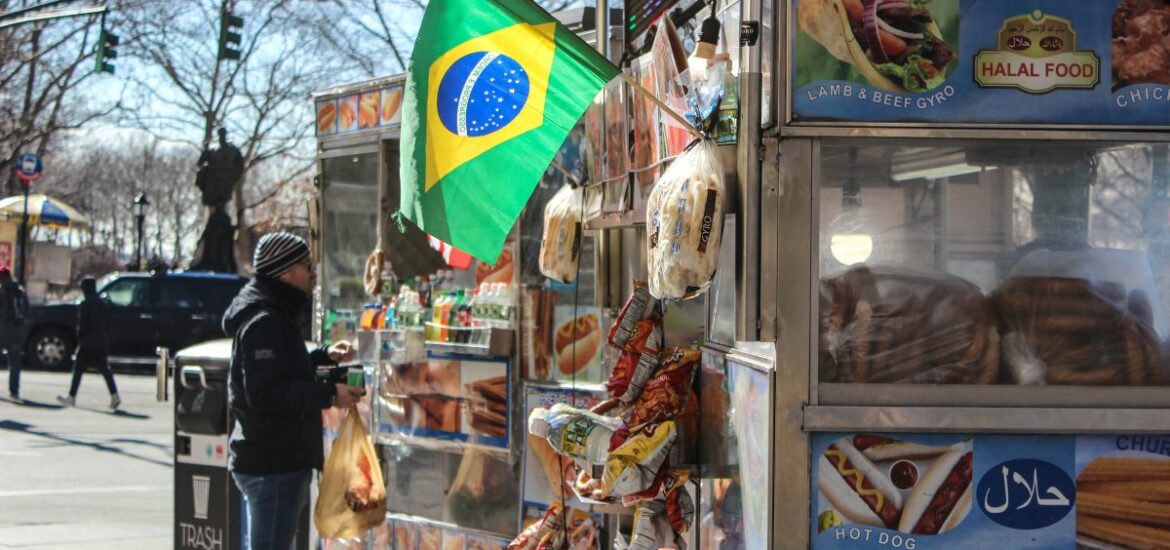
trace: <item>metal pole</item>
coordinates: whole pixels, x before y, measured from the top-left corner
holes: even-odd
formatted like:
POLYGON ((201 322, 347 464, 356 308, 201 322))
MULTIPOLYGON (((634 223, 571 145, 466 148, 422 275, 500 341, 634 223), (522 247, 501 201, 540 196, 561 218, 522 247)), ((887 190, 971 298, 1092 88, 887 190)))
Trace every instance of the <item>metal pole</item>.
POLYGON ((22 220, 20 238, 20 260, 19 279, 22 286, 27 286, 26 275, 27 271, 26 267, 27 259, 28 235, 28 209, 30 182, 24 182, 23 191, 24 198, 22 220))
POLYGON ((142 271, 142 265, 141 258, 143 234, 144 222, 144 214, 140 212, 136 215, 137 221, 137 236, 135 260, 135 271, 142 271))

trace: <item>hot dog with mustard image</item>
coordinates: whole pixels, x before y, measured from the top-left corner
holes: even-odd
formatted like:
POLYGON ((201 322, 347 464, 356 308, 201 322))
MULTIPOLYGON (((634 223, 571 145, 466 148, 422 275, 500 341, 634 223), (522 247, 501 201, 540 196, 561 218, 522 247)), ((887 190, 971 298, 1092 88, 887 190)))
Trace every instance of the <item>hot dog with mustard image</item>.
POLYGON ((839 512, 851 522, 893 529, 897 527, 902 510, 902 495, 887 476, 868 458, 854 446, 849 437, 842 437, 829 446, 819 458, 818 487, 820 491, 839 512))
POLYGON ((934 89, 946 80, 948 68, 957 58, 957 51, 942 40, 942 33, 929 8, 930 0, 801 0, 796 12, 800 28, 838 59, 854 66, 872 85, 891 91, 924 92, 934 89))

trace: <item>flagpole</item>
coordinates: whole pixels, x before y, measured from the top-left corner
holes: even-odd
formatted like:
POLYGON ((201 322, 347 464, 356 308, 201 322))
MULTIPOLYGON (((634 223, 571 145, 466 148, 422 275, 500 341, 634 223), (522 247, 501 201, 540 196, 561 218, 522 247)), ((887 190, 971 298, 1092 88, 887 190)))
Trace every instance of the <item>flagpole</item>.
POLYGON ((702 139, 703 135, 689 122, 664 102, 648 90, 646 89, 631 76, 624 72, 620 72, 620 77, 632 87, 636 91, 640 92, 654 103, 663 111, 678 122, 686 129, 697 139, 702 139))

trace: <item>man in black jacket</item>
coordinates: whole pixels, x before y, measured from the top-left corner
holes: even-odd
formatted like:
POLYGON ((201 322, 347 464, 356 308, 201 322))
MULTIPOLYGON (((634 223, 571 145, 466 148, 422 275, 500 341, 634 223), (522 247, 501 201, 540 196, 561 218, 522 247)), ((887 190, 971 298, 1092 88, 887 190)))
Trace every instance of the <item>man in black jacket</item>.
POLYGON ((305 240, 283 232, 264 235, 259 242, 253 259, 256 275, 232 301, 223 320, 224 331, 234 339, 229 377, 229 403, 235 422, 230 439, 229 470, 244 496, 248 523, 248 548, 287 550, 296 536, 297 522, 308 502, 312 470, 323 467, 322 410, 333 406, 345 408, 355 405, 365 391, 343 384, 317 382, 315 367, 347 361, 354 353, 347 341, 308 353, 297 322, 298 315, 313 289, 316 277, 305 240))
POLYGON ((12 399, 19 400, 20 376, 22 364, 23 347, 25 343, 25 321, 28 315, 28 303, 27 296, 21 286, 12 276, 8 267, 0 264, 0 351, 6 351, 9 374, 9 392, 12 399))
POLYGON ((102 374, 110 394, 110 408, 116 410, 121 402, 108 360, 109 352, 108 327, 109 320, 103 300, 97 295, 95 279, 87 278, 82 280, 80 285, 83 292, 83 299, 78 309, 77 332, 77 348, 73 360, 73 372, 69 394, 57 397, 58 401, 69 406, 75 405, 81 379, 88 367, 93 366, 102 374))

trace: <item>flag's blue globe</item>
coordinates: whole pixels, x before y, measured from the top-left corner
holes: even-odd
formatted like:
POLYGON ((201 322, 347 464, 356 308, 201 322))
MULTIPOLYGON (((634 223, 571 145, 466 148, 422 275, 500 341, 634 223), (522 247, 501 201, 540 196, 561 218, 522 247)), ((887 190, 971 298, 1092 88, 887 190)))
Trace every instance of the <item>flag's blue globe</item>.
POLYGON ((505 127, 518 116, 529 96, 529 77, 521 65, 510 57, 494 52, 476 52, 467 55, 454 62, 442 77, 436 97, 439 117, 444 126, 451 132, 461 136, 477 137, 491 134, 505 127))

